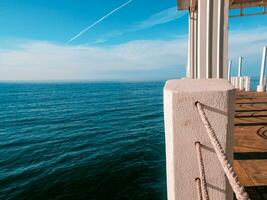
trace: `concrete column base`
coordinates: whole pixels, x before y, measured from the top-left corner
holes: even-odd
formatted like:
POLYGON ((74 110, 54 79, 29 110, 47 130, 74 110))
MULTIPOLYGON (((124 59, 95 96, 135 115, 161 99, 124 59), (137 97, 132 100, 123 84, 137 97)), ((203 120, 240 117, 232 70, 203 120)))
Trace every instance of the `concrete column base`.
POLYGON ((239 89, 239 81, 240 77, 235 77, 235 82, 234 87, 237 89, 239 89))
POLYGON ((222 79, 189 79, 185 78, 180 80, 171 80, 166 83, 164 90, 164 113, 165 129, 166 151, 168 200, 192 200, 197 199, 197 193, 195 179, 200 175, 196 150, 195 143, 200 141, 205 168, 210 199, 223 200, 228 200, 233 199, 233 193, 216 154, 213 148, 206 130, 202 122, 198 111, 195 104, 198 101, 203 104, 205 112, 219 140, 227 155, 228 160, 231 162, 233 158, 233 133, 235 98, 235 90, 231 84, 226 80, 222 79))
POLYGON ((244 77, 239 77, 239 88, 238 86, 239 90, 244 90, 244 77))
POLYGON ((250 91, 250 77, 246 76, 245 79, 245 91, 250 91))
POLYGON ((266 90, 266 86, 264 85, 258 85, 257 88, 257 92, 265 92, 266 90))

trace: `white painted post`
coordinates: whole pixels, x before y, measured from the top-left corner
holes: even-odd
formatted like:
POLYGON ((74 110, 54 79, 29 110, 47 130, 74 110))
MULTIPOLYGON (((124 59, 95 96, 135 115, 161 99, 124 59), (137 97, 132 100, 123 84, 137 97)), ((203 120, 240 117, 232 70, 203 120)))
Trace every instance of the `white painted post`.
POLYGON ((264 83, 265 81, 265 75, 266 59, 266 51, 267 47, 265 46, 263 49, 262 62, 261 67, 261 71, 259 85, 257 87, 257 91, 260 92, 264 92, 266 89, 266 83, 264 83))
POLYGON ((190 78, 197 78, 197 11, 190 11, 189 16, 189 24, 188 43, 188 58, 187 73, 187 77, 190 78))
POLYGON ((231 83, 234 87, 234 77, 231 77, 231 83))
POLYGON ((231 78, 231 72, 232 62, 233 61, 229 60, 228 65, 228 79, 230 82, 231 78))
POLYGON ((197 62, 197 78, 210 78, 206 76, 207 74, 207 70, 209 69, 207 63, 207 38, 207 28, 208 30, 207 23, 207 1, 205 0, 198 0, 198 19, 197 26, 198 24, 197 32, 197 36, 198 38, 197 43, 198 41, 197 48, 198 48, 197 53, 198 53, 197 56, 198 61, 197 62))
POLYGON ((239 89, 239 83, 240 77, 235 77, 235 86, 233 86, 237 89, 239 89))
POLYGON ((250 91, 250 77, 246 76, 245 79, 245 91, 250 91))
POLYGON ((188 42, 188 55, 187 72, 187 77, 189 78, 193 78, 194 76, 194 45, 194 20, 192 14, 193 13, 189 13, 189 25, 188 42))
POLYGON ((238 70, 238 77, 242 76, 241 75, 243 62, 243 57, 239 57, 239 61, 238 70))
POLYGON ((236 88, 236 77, 233 77, 233 87, 236 88))
POLYGON ((194 22, 194 78, 197 78, 198 72, 198 63, 197 65, 198 59, 198 49, 197 44, 198 46, 198 12, 196 11, 194 11, 194 15, 193 16, 195 21, 194 22))
POLYGON ((207 7, 206 14, 206 78, 212 78, 212 43, 212 14, 213 10, 212 7, 211 0, 206 0, 207 7))
POLYGON ((235 96, 235 91, 233 87, 227 80, 219 79, 189 79, 185 78, 180 80, 172 80, 167 82, 164 89, 164 115, 165 125, 166 147, 167 177, 168 200, 178 200, 197 199, 197 193, 195 179, 200 175, 195 145, 196 141, 201 143, 203 159, 206 171, 205 170, 208 186, 208 191, 210 199, 223 200, 233 199, 233 194, 216 154, 213 149, 209 138, 205 128, 202 122, 195 104, 198 101, 204 105, 204 109, 211 124, 215 131, 218 138, 226 152, 229 160, 232 161, 233 157, 233 128, 234 118, 235 96))
POLYGON ((228 46, 228 22, 229 4, 229 0, 197 0, 197 50, 197 78, 223 78, 227 79, 227 68, 228 46))
POLYGON ((244 77, 239 77, 239 88, 238 86, 239 90, 244 90, 244 77))

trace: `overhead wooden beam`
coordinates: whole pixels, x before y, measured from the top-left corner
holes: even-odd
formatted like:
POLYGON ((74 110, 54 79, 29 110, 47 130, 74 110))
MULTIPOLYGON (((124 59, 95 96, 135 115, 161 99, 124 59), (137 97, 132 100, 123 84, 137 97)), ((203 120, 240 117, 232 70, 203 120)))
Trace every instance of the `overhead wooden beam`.
MULTIPOLYGON (((229 8, 232 9, 245 8, 254 7, 263 6, 267 6, 267 0, 229 0, 229 8)), ((188 10, 195 9, 197 6, 197 0, 177 0, 178 9, 181 10, 188 10)))
POLYGON ((197 8, 197 0, 190 0, 190 12, 195 12, 197 8))
POLYGON ((229 7, 231 7, 234 1, 235 0, 230 0, 229 5, 229 7))
POLYGON ((262 1, 249 2, 235 3, 234 0, 230 7, 232 9, 246 8, 253 7, 267 6, 267 0, 262 1))

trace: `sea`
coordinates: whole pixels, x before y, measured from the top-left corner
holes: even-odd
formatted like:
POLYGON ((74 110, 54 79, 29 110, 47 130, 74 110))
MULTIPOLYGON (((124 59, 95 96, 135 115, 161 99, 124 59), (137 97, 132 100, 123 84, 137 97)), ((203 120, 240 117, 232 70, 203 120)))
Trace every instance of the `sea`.
MULTIPOLYGON (((24 83, 12 82, 0 83, 0 200, 6 200, 127 200, 166 200, 165 140, 163 124, 163 93, 164 81, 157 82, 124 82, 44 83, 24 83)), ((257 80, 252 79, 252 90, 256 88, 257 80)))

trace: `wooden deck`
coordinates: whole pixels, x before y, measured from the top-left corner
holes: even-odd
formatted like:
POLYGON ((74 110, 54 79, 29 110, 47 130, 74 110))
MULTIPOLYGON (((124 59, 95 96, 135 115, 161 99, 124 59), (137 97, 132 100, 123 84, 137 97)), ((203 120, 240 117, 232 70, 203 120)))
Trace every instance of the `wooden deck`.
POLYGON ((241 92, 239 91, 237 95, 236 105, 235 124, 235 130, 234 135, 235 139, 234 154, 234 167, 239 177, 241 184, 245 186, 250 195, 252 199, 259 200, 267 200, 267 93, 245 92, 241 92))

